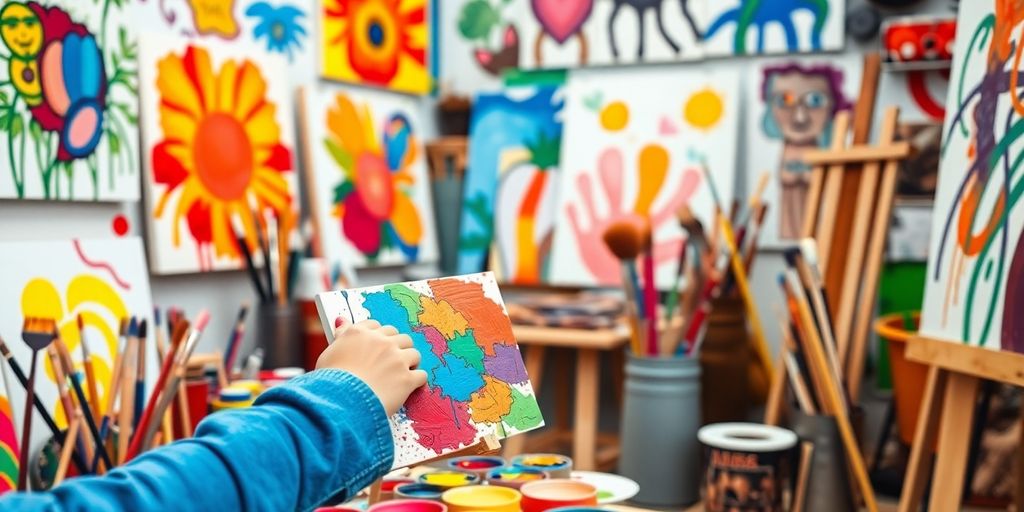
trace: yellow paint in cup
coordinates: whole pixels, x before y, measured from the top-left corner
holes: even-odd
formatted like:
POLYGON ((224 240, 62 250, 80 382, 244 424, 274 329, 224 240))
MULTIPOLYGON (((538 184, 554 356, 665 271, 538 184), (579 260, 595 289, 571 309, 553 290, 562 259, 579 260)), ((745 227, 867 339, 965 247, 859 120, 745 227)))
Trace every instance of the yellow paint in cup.
POLYGON ((470 485, 479 483, 480 478, 475 474, 457 471, 439 471, 428 473, 420 476, 419 481, 422 483, 428 484, 448 489, 470 485))
POLYGON ((521 494, 517 491, 509 488, 493 486, 469 486, 448 490, 442 496, 442 500, 448 507, 450 512, 520 512, 521 494))

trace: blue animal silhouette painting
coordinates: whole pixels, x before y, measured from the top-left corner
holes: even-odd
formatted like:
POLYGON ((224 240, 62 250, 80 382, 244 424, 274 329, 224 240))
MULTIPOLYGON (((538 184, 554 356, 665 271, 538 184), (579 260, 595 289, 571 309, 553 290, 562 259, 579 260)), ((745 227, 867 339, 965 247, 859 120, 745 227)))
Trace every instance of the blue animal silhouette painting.
POLYGON ((707 28, 704 39, 711 40, 724 26, 735 24, 732 53, 737 54, 747 54, 747 33, 752 28, 757 29, 757 47, 754 53, 764 53, 766 29, 773 23, 780 24, 785 34, 786 52, 810 51, 822 50, 822 37, 830 11, 830 0, 741 0, 739 4, 718 16, 707 28), (795 13, 802 10, 809 11, 814 17, 810 35, 810 48, 801 48, 796 26, 793 19, 795 13))

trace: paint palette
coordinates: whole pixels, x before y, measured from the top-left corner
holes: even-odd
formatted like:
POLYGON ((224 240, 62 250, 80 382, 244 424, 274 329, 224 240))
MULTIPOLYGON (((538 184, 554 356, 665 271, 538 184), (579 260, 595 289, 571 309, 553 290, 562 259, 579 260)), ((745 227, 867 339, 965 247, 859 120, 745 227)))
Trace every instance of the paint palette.
POLYGON ((639 490, 639 484, 631 479, 618 475, 606 473, 586 471, 572 471, 572 479, 584 482, 594 486, 598 491, 598 502, 602 505, 613 504, 623 502, 632 498, 638 494, 639 490))

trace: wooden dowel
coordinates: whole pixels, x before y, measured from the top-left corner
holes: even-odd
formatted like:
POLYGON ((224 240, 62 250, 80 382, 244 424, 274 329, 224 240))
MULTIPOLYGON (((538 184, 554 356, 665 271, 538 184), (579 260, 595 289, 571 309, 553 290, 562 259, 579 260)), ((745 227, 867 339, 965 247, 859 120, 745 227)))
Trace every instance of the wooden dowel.
POLYGON ((65 478, 72 454, 75 448, 75 439, 78 435, 82 421, 81 413, 78 413, 71 418, 65 440, 60 452, 58 466, 54 478, 53 487, 58 486, 65 478))

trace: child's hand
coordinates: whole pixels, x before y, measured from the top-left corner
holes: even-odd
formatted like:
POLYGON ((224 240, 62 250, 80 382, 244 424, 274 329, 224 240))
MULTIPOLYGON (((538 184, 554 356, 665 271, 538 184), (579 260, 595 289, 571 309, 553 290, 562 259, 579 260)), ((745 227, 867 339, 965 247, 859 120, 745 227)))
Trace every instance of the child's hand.
POLYGON ((383 326, 374 320, 367 320, 337 331, 334 342, 319 356, 316 368, 332 368, 347 371, 365 382, 377 396, 389 416, 396 413, 411 393, 427 383, 426 371, 416 369, 421 359, 419 352, 413 348, 413 342, 408 335, 400 334, 393 326, 383 326))

